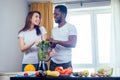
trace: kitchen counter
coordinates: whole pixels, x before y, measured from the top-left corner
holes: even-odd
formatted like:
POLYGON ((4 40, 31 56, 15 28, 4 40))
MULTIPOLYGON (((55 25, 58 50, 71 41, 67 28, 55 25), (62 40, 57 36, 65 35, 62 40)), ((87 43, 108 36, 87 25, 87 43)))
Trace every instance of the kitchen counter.
POLYGON ((22 72, 0 72, 0 80, 10 80, 10 77, 13 77, 22 72))
POLYGON ((120 80, 120 77, 10 77, 10 80, 120 80))
POLYGON ((120 77, 78 77, 68 76, 54 77, 17 77, 17 75, 22 73, 24 72, 0 72, 0 80, 120 80, 120 77))

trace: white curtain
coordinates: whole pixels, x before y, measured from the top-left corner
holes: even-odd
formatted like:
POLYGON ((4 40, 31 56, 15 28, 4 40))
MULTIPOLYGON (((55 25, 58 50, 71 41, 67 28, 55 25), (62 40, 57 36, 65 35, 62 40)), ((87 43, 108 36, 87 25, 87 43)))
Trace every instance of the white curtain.
POLYGON ((120 76, 120 0, 111 0, 112 15, 112 39, 111 40, 113 44, 112 45, 111 49, 112 57, 111 55, 112 62, 113 63, 111 63, 113 67, 114 65, 114 71, 113 76, 120 76))

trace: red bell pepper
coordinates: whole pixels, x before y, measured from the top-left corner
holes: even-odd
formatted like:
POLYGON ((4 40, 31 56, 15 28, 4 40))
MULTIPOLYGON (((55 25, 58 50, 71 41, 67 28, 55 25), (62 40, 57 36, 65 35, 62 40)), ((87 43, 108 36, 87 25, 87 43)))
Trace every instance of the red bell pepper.
POLYGON ((63 71, 63 67, 61 65, 60 67, 57 67, 56 66, 55 71, 59 71, 59 72, 63 71))
POLYGON ((64 73, 65 74, 72 74, 73 72, 72 68, 70 67, 67 68, 63 70, 65 70, 64 73))

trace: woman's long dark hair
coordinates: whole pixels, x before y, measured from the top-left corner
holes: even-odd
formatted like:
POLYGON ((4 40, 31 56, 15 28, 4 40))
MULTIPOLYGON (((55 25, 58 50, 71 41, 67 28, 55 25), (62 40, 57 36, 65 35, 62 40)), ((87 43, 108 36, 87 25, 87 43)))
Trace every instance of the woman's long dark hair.
MULTIPOLYGON (((31 25, 31 20, 34 13, 38 13, 40 16, 41 18, 41 13, 38 11, 30 11, 27 16, 26 18, 25 25, 19 32, 20 34, 21 31, 25 31, 29 29, 31 25)), ((41 34, 41 32, 39 28, 39 25, 34 25, 34 27, 36 30, 36 34, 39 35, 41 34)))

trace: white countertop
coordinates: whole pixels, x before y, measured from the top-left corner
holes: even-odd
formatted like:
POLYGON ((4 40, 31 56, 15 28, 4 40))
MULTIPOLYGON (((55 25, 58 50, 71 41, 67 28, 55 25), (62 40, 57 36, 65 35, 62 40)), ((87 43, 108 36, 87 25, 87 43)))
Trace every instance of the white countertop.
POLYGON ((0 72, 0 80, 10 80, 10 76, 11 77, 15 76, 22 73, 24 72, 0 72))

